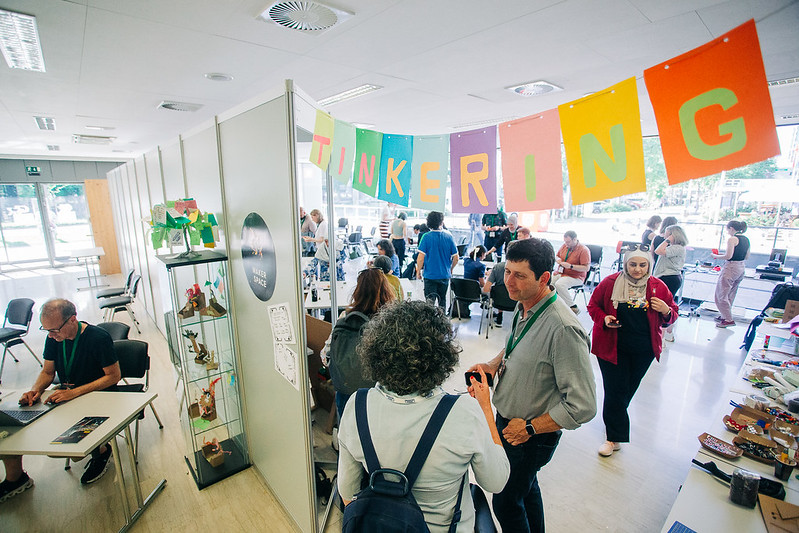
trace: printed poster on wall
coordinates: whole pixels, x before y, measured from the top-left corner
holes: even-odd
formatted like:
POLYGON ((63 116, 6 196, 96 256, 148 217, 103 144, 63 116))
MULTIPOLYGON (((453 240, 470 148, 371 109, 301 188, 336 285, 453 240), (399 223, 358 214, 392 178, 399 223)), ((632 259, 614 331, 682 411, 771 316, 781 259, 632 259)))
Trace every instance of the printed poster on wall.
POLYGON ((760 161, 776 155, 780 152, 773 111, 754 19, 691 51, 648 69, 643 74, 655 114, 669 183, 674 184, 760 161))
POLYGON ((646 190, 643 148, 638 98, 635 78, 630 78, 609 88, 558 107, 562 133, 567 163, 573 205, 613 198, 646 190))
POLYGON ((330 115, 320 110, 317 110, 310 156, 309 158, 310 162, 317 166, 323 171, 328 168, 331 152, 331 142, 333 138, 335 121, 330 115))
POLYGON ((563 194, 563 176, 561 158, 560 127, 557 109, 552 109, 539 114, 503 123, 498 126, 502 159, 502 179, 506 212, 516 212, 555 209, 564 207, 563 194))
POLYGON ((488 127, 469 131, 454 133, 450 135, 451 200, 453 213, 497 213, 496 157, 496 139, 497 125, 488 127))
POLYGON ((449 152, 449 137, 445 135, 434 135, 430 136, 413 136, 413 150, 411 196, 411 206, 430 211, 437 211, 444 212, 445 207, 449 152))
POLYGON ((352 180, 353 171, 352 171, 356 141, 356 135, 355 128, 352 124, 336 119, 334 129, 334 133, 329 168, 329 172, 334 179, 342 183, 350 183, 352 180))
POLYGON ((409 197, 411 177, 411 162, 413 150, 413 137, 405 135, 383 134, 382 149, 379 179, 378 199, 407 207, 409 203, 409 197))
POLYGON ((353 188, 370 196, 377 198, 377 192, 383 133, 371 130, 358 128, 356 130, 356 142, 355 161, 353 167, 353 188))
POLYGON ((274 242, 270 232, 264 220, 259 214, 252 212, 244 220, 241 233, 241 246, 242 264, 245 272, 245 276, 252 291, 257 298, 262 301, 269 301, 276 287, 277 267, 274 242))

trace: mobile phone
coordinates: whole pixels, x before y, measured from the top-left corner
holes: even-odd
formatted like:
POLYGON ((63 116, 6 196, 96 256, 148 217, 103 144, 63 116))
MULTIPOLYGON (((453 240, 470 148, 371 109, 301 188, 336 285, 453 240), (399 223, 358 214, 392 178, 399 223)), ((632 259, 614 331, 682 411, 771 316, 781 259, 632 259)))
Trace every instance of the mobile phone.
MULTIPOLYGON (((481 382, 481 376, 479 372, 465 372, 465 379, 467 386, 472 386, 471 377, 475 377, 476 381, 481 382)), ((489 387, 493 387, 493 375, 486 373, 487 381, 489 387)))
POLYGON ((617 329, 622 327, 621 323, 617 322, 612 322, 608 324, 607 323, 607 327, 613 329, 617 329))

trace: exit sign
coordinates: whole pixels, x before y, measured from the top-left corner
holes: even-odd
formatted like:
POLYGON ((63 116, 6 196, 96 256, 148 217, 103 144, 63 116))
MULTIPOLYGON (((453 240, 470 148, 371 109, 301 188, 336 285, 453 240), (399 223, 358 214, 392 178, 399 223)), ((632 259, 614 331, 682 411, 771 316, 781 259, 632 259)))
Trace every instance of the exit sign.
POLYGON ((36 176, 40 175, 40 168, 37 166, 26 166, 26 173, 30 176, 36 176))

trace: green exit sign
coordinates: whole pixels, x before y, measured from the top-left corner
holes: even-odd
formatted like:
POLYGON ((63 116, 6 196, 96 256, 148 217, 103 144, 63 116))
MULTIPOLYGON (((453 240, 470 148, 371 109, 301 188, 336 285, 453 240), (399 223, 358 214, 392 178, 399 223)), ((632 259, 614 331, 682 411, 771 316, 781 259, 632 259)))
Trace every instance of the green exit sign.
POLYGON ((40 168, 37 166, 26 166, 26 173, 29 175, 39 175, 40 173, 40 168))

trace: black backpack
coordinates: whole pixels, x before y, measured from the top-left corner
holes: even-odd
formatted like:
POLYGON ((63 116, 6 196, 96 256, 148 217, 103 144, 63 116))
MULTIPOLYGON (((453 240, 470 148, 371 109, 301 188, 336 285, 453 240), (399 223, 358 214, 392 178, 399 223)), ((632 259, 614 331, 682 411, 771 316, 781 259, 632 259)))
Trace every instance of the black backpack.
POLYGON ((799 300, 799 286, 794 285, 791 283, 780 283, 773 289, 771 297, 768 303, 764 309, 764 311, 770 307, 781 309, 784 309, 788 300, 799 300))
MULTIPOLYGON (((444 395, 435 409, 412 455, 409 463, 404 473, 393 469, 381 468, 370 434, 366 409, 367 389, 359 389, 355 397, 355 412, 358 431, 367 466, 369 477, 369 485, 354 497, 351 503, 346 506, 344 511, 342 533, 372 532, 389 533, 430 533, 423 514, 411 492, 414 483, 448 414, 458 397, 457 395, 444 395)), ((454 533, 461 516, 461 500, 466 474, 463 475, 449 532, 454 533)))
POLYGON ((351 311, 342 318, 338 320, 332 332, 329 353, 328 351, 330 373, 335 390, 343 394, 350 395, 360 388, 368 388, 373 386, 375 382, 367 379, 363 375, 361 360, 356 352, 356 348, 360 341, 363 328, 369 320, 368 316, 356 311, 351 311))

